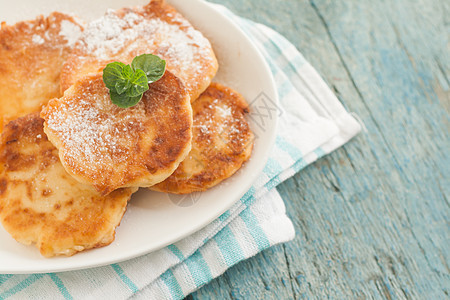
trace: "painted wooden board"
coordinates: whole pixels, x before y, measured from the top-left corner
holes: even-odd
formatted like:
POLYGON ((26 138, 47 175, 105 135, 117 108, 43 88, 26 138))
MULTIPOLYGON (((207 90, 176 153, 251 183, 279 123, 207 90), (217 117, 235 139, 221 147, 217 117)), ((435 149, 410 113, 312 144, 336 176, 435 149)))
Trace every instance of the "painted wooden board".
POLYGON ((358 114, 368 130, 342 148, 299 173, 278 188, 287 205, 288 213, 295 225, 297 236, 294 241, 274 247, 232 268, 222 276, 187 298, 196 299, 302 299, 306 298, 361 299, 449 299, 450 287, 450 207, 448 197, 450 193, 449 121, 450 101, 450 54, 449 31, 450 2, 439 0, 318 0, 314 1, 298 0, 213 0, 223 4, 240 15, 268 25, 283 34, 292 41, 324 78, 348 109, 358 114))

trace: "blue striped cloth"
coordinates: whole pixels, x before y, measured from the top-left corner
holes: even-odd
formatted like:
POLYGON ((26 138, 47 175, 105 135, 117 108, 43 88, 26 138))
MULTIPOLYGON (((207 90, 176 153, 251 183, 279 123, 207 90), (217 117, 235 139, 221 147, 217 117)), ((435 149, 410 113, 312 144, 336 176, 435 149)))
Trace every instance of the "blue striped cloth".
POLYGON ((253 41, 268 60, 276 82, 281 103, 281 119, 275 147, 263 172, 253 186, 231 209, 200 231, 174 244, 155 252, 129 261, 92 269, 60 273, 21 275, 0 275, 0 299, 123 299, 127 298, 148 299, 181 299, 218 276, 237 263, 250 257, 276 244, 291 240, 295 236, 293 225, 286 215, 284 203, 274 187, 317 159, 343 145, 360 131, 360 125, 343 107, 313 68, 305 60, 295 47, 284 38, 269 28, 238 17, 223 7, 214 6, 238 24, 253 41))

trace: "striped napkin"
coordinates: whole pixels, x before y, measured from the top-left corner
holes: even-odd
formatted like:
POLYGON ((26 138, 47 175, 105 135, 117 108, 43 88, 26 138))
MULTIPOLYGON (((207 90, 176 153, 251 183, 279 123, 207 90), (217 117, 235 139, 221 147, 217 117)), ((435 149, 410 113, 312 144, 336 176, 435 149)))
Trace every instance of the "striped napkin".
MULTIPOLYGON (((158 251, 129 261, 92 269, 60 273, 25 275, 0 275, 0 299, 123 299, 132 297, 138 299, 181 299, 218 276, 237 263, 248 258, 273 245, 291 240, 295 235, 293 225, 286 215, 284 203, 274 187, 320 157, 338 148, 358 133, 361 128, 358 122, 346 111, 317 73, 305 60, 295 47, 279 34, 264 26, 235 16, 223 6, 213 5, 238 24, 253 41, 268 60, 276 82, 282 106, 276 108, 281 117, 275 147, 263 172, 248 192, 231 209, 200 231, 176 243, 158 251)), ((272 111, 268 102, 267 111, 262 107, 257 107, 258 116, 268 116, 272 111)))

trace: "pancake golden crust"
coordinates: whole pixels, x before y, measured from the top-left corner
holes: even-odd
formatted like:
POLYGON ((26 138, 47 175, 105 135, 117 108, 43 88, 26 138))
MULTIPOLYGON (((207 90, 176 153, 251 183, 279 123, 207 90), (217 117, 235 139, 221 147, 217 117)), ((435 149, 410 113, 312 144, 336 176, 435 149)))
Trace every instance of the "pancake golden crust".
POLYGON ((109 10, 105 16, 89 24, 64 65, 61 75, 61 84, 63 92, 86 74, 101 72, 108 63, 118 61, 128 64, 138 55, 146 53, 158 55, 167 62, 167 68, 183 81, 193 102, 208 87, 218 68, 218 64, 210 43, 199 31, 195 30, 189 22, 173 8, 161 0, 154 0, 144 7, 124 8, 115 11, 109 10))
POLYGON ((192 149, 187 158, 183 161, 172 175, 164 181, 150 188, 152 190, 180 194, 184 194, 199 191, 203 191, 216 185, 236 172, 244 162, 248 160, 252 152, 254 136, 249 127, 244 117, 248 110, 248 106, 244 98, 233 90, 213 82, 210 87, 193 103, 193 134, 192 149))
POLYGON ((129 188, 115 191, 107 196, 102 196, 90 186, 81 184, 70 176, 64 169, 59 160, 57 150, 48 140, 43 130, 43 119, 39 118, 39 113, 34 113, 13 121, 7 124, 1 137, 0 150, 0 219, 5 229, 20 243, 27 244, 35 243, 43 256, 48 257, 59 255, 72 255, 83 250, 109 245, 114 239, 115 229, 119 224, 126 209, 127 202, 136 189, 129 188))
POLYGON ((118 188, 125 187, 147 187, 160 182, 169 176, 190 151, 192 135, 192 112, 189 96, 181 81, 167 70, 165 75, 159 80, 151 84, 149 89, 137 105, 126 109, 120 108, 111 102, 108 89, 104 85, 101 73, 87 76, 67 90, 62 98, 51 100, 40 115, 46 120, 44 129, 49 138, 58 149, 61 161, 66 170, 80 182, 93 185, 99 192, 105 195, 118 188))
POLYGON ((60 13, 55 12, 45 18, 41 16, 32 21, 20 22, 11 26, 2 23, 0 31, 0 133, 4 125, 9 121, 32 112, 38 111, 46 104, 49 99, 60 96, 60 74, 62 66, 76 40, 81 33, 82 28, 73 17, 60 13))

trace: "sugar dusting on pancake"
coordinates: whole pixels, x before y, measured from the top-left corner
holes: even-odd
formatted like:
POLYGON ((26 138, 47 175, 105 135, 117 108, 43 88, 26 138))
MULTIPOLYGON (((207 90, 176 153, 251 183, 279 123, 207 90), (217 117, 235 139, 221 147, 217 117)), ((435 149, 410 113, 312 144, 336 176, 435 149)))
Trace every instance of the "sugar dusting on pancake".
POLYGON ((67 172, 82 183, 91 184, 101 193, 105 195, 118 188, 127 187, 147 187, 162 181, 169 176, 190 151, 192 135, 192 112, 189 95, 181 81, 167 70, 165 75, 159 80, 151 84, 149 89, 137 105, 126 109, 120 108, 112 103, 100 73, 85 77, 67 90, 62 98, 51 100, 40 114, 46 120, 44 129, 52 143, 58 148, 61 161, 67 172))
POLYGON ((134 144, 140 139, 139 134, 143 132, 146 117, 144 101, 135 106, 127 109, 118 108, 112 103, 108 93, 102 88, 103 93, 96 90, 99 82, 93 83, 98 76, 87 81, 79 93, 75 94, 70 101, 60 101, 57 109, 53 110, 51 114, 47 115, 47 126, 49 130, 58 133, 59 139, 63 140, 66 147, 71 150, 67 154, 72 160, 82 156, 85 162, 83 167, 95 169, 97 164, 112 164, 114 160, 119 163, 128 159, 134 144))
POLYGON ((105 16, 90 23, 75 46, 74 50, 65 64, 61 77, 62 89, 67 89, 85 74, 99 72, 111 61, 119 61, 129 64, 135 56, 145 53, 151 53, 159 56, 167 61, 167 68, 183 81, 193 101, 206 89, 217 70, 218 64, 211 46, 210 42, 173 8, 162 1, 154 0, 144 7, 126 8, 118 10, 108 10, 105 16))
POLYGON ((183 194, 207 190, 233 175, 250 157, 253 147, 254 136, 244 116, 249 112, 248 105, 242 95, 231 89, 213 82, 208 88, 193 104, 193 135, 192 148, 188 156, 179 166, 171 176, 164 181, 150 188, 151 190, 179 194, 183 194))
POLYGON ((66 172, 60 162, 57 149, 48 140, 43 130, 43 119, 39 118, 39 113, 34 113, 10 122, 6 125, 0 141, 0 220, 7 231, 19 242, 27 245, 35 243, 43 256, 48 257, 59 255, 72 255, 81 251, 110 244, 114 239, 115 229, 119 224, 126 209, 128 201, 136 188, 119 189, 106 196, 102 196, 90 186, 79 183, 66 172))

